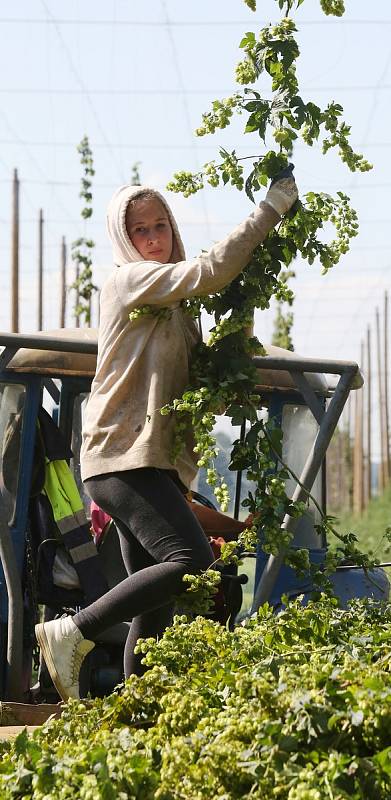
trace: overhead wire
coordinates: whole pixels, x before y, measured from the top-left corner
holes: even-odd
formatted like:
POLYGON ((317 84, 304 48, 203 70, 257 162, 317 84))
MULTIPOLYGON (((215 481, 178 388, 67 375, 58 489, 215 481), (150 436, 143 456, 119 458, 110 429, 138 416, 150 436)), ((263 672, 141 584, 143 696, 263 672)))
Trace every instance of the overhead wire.
MULTIPOLYGON (((61 180, 54 181, 49 179, 43 180, 29 178, 25 178, 24 182, 32 184, 53 184, 59 186, 74 186, 79 185, 79 181, 69 181, 61 180)), ((361 190, 371 190, 377 188, 390 188, 391 184, 391 180, 386 182, 375 182, 367 184, 359 184, 354 188, 361 190)), ((331 189, 341 189, 341 184, 322 183, 322 184, 311 184, 311 190, 322 189, 320 190, 331 189)), ((112 182, 98 182, 93 185, 98 188, 106 188, 114 186, 112 182)), ((6 183, 11 182, 11 178, 0 178, 0 183, 6 183)))
MULTIPOLYGON (((167 34, 170 42, 174 66, 179 86, 181 91, 183 107, 188 128, 194 147, 193 151, 198 172, 200 169, 200 164, 198 156, 197 148, 194 141, 194 132, 192 126, 190 111, 187 99, 186 89, 184 83, 180 66, 176 44, 171 27, 170 20, 167 9, 166 0, 161 0, 161 5, 165 19, 167 34)), ((212 234, 207 204, 204 192, 201 192, 201 201, 205 217, 206 228, 208 237, 212 239, 212 234)))
MULTIPOLYGON (((114 21, 109 19, 83 18, 55 18, 48 21, 59 25, 71 25, 106 26, 110 25, 144 27, 163 27, 166 23, 159 20, 140 20, 118 19, 114 21)), ((332 19, 306 20, 300 20, 300 26, 322 26, 333 25, 344 26, 355 25, 362 26, 374 25, 378 26, 391 25, 391 19, 352 19, 346 20, 339 18, 332 19)), ((214 26, 221 27, 245 25, 249 25, 249 19, 231 20, 221 18, 214 20, 174 20, 170 23, 172 27, 205 27, 214 26)), ((0 17, 0 24, 19 24, 22 22, 28 24, 45 24, 47 19, 41 18, 15 17, 0 17)))
MULTIPOLYGON (((9 120, 3 107, 0 112, 5 124, 15 141, 24 148, 30 163, 33 163, 38 173, 45 177, 46 177, 46 173, 42 168, 41 164, 30 150, 30 146, 23 143, 23 141, 9 120)), ((23 196, 33 210, 36 211, 39 205, 34 202, 31 197, 29 191, 24 188, 23 196)), ((68 215, 68 210, 59 197, 58 199, 58 203, 61 209, 62 208, 66 215, 68 215)), ((7 165, 7 171, 12 172, 12 168, 7 165)), ((24 183, 23 176, 19 175, 20 180, 24 183)), ((5 164, 4 159, 2 159, 2 163, 5 164)))
MULTIPOLYGON (((111 86, 115 85, 115 81, 114 77, 115 71, 115 59, 117 52, 115 45, 116 39, 116 24, 115 24, 117 13, 117 4, 116 0, 112 0, 113 4, 113 11, 110 41, 110 53, 108 63, 109 63, 108 78, 110 81, 111 86)), ((120 127, 117 108, 117 104, 113 102, 112 107, 114 110, 113 115, 113 119, 115 126, 118 139, 121 139, 121 125, 120 127)), ((126 171, 124 167, 124 161, 122 152, 123 148, 121 147, 116 147, 113 143, 113 147, 119 151, 119 158, 121 167, 122 181, 120 182, 127 182, 126 171)), ((108 91, 112 97, 114 94, 110 89, 108 91)), ((115 94, 117 94, 116 89, 115 94)))
MULTIPOLYGON (((150 87, 126 89, 96 87, 88 90, 89 95, 95 95, 126 96, 139 95, 143 96, 147 94, 158 95, 176 95, 184 93, 182 89, 162 87, 156 88, 150 87)), ((36 88, 26 87, 0 87, 0 94, 15 94, 44 95, 48 94, 69 95, 85 95, 85 90, 63 87, 54 88, 40 87, 36 88)), ((391 84, 385 84, 381 87, 366 84, 358 85, 350 85, 316 86, 302 87, 302 92, 314 91, 321 92, 338 91, 342 92, 383 91, 391 91, 391 84)), ((195 95, 228 94, 236 90, 233 86, 222 88, 194 88, 185 90, 187 95, 195 95)), ((264 96, 271 95, 272 91, 263 91, 264 96)))
POLYGON ((52 13, 48 7, 45 0, 41 0, 42 5, 46 12, 48 18, 53 24, 59 40, 65 54, 72 73, 77 83, 80 87, 88 104, 93 117, 94 118, 98 129, 112 156, 113 162, 118 170, 120 180, 122 183, 122 174, 121 169, 118 163, 112 146, 107 136, 91 98, 90 94, 74 63, 74 61, 58 24, 52 13))
MULTIPOLYGON (((44 178, 44 180, 36 182, 44 185, 48 184, 48 179, 46 178, 46 174, 42 168, 40 163, 32 153, 28 145, 24 144, 18 135, 17 131, 13 127, 8 118, 4 110, 0 108, 0 114, 3 119, 5 124, 18 144, 21 144, 25 150, 30 162, 34 165, 37 170, 44 178)), ((9 178, 1 178, 0 183, 13 183, 13 178, 12 176, 13 168, 8 165, 3 158, 1 160, 10 176, 9 178)), ((24 198, 28 203, 32 210, 36 211, 38 206, 33 200, 29 191, 24 189, 24 198)), ((68 210, 59 200, 59 204, 65 212, 68 215, 68 210)), ((24 177, 19 173, 19 181, 25 183, 24 177)))
MULTIPOLYGON (((51 89, 52 76, 51 61, 51 48, 50 50, 51 38, 48 26, 45 26, 45 49, 47 78, 51 89)), ((49 107, 50 111, 49 122, 49 127, 51 128, 52 140, 53 142, 55 133, 54 130, 54 118, 53 95, 51 92, 49 98, 49 107)), ((52 173, 55 178, 57 177, 57 150, 51 143, 50 148, 50 152, 52 167, 52 173)), ((56 191, 55 187, 52 185, 50 188, 50 196, 49 207, 52 208, 53 197, 56 191)), ((44 236, 46 240, 48 230, 47 221, 44 228, 44 236)), ((52 233, 49 227, 49 235, 52 233)))
MULTIPOLYGON (((112 23, 107 20, 58 20, 54 20, 54 17, 53 20, 35 20, 32 22, 38 22, 54 24, 75 24, 79 25, 90 24, 100 24, 109 25, 112 23)), ((372 20, 358 20, 354 21, 350 20, 346 22, 339 20, 332 20, 328 21, 326 20, 322 20, 322 24, 334 24, 338 21, 338 24, 366 24, 391 24, 391 20, 382 21, 380 20, 376 21, 372 20)), ((195 25, 199 24, 202 25, 225 24, 225 22, 220 20, 221 21, 215 23, 212 21, 199 22, 189 23, 177 21, 172 21, 172 19, 169 23, 170 28, 174 28, 183 25, 195 25)), ((134 22, 130 20, 125 20, 125 21, 116 19, 112 24, 115 26, 124 24, 133 26, 134 22)), ((373 184, 369 186, 356 187, 359 188, 370 188, 372 189, 376 187, 381 188, 379 187, 386 188, 391 184, 384 183, 382 184, 373 184)), ((248 20, 232 21, 226 21, 226 24, 248 24, 248 20)), ((118 147, 109 142, 108 144, 104 143, 96 145, 94 146, 107 147, 118 147)), ((320 23, 317 21, 301 21, 300 24, 312 24, 316 25, 320 23)), ((72 185, 71 183, 52 182, 51 185, 72 185)), ((157 25, 161 27, 165 27, 167 23, 163 22, 151 23, 157 25)), ((372 87, 361 87, 362 91, 368 90, 372 90, 372 87)), ((388 146, 389 145, 385 142, 377 145, 377 146, 382 147, 388 146)), ((337 87, 341 90, 344 89, 349 90, 349 87, 337 87)), ((190 145, 185 149, 194 149, 194 145, 190 145)), ((76 90, 74 93, 83 94, 83 91, 76 90)), ((323 87, 323 91, 330 90, 329 88, 323 87)), ((350 87, 350 91, 355 91, 354 87, 350 87)), ((90 94, 93 94, 95 90, 89 90, 90 94)), ((101 186, 108 186, 111 184, 101 184, 101 186)), ((141 25, 150 23, 141 22, 140 25, 141 25)), ((30 146, 35 146, 35 143, 30 143, 30 146)), ((70 143, 65 146, 75 146, 70 143)), ((171 148, 179 149, 175 145, 171 148)), ((16 20, 14 21, 20 23, 20 19, 16 20)), ((317 90, 322 91, 322 86, 317 90)), ((158 144, 155 149, 160 149, 158 144)), ((317 87, 311 87, 312 91, 317 87)), ((126 147, 128 145, 122 145, 122 147, 126 147)), ((18 143, 22 144, 21 143, 20 139, 18 143)), ((53 146, 57 146, 54 143, 53 146)), ((3 161, 4 165, 6 163, 3 161)), ((75 183, 73 185, 76 185, 76 181, 75 183)), ((135 145, 131 145, 132 147, 135 145)), ((121 165, 122 168, 122 162, 121 165)))
MULTIPOLYGON (((127 142, 115 142, 110 145, 116 149, 124 149, 139 148, 157 150, 172 150, 176 151, 180 149, 187 150, 192 150, 194 145, 181 142, 175 142, 165 143, 159 142, 155 143, 127 142)), ((18 140, 0 138, 0 144, 11 145, 18 143, 34 147, 49 147, 47 146, 70 148, 74 149, 76 144, 72 141, 59 141, 39 140, 23 139, 19 138, 18 140)), ((390 142, 385 141, 383 142, 368 142, 367 146, 373 148, 390 148, 390 142)), ((211 144, 205 142, 197 144, 197 150, 204 150, 215 149, 215 144, 211 144)), ((91 145, 94 149, 103 149, 107 148, 107 144, 100 142, 95 142, 91 139, 91 145)), ((240 151, 254 150, 254 144, 248 145, 243 144, 240 151)), ((308 144, 295 144, 295 151, 298 149, 308 149, 308 144)), ((353 141, 352 146, 356 146, 353 141)))
MULTIPOLYGON (((374 115, 378 100, 377 99, 377 92, 382 84, 382 82, 387 76, 391 63, 391 48, 390 48, 386 59, 385 64, 375 85, 371 105, 367 114, 367 119, 362 138, 360 148, 364 149, 367 145, 367 141, 372 127, 374 115)), ((351 323, 355 321, 361 313, 363 305, 363 302, 361 302, 356 313, 351 317, 349 322, 346 326, 341 338, 341 344, 344 340, 344 337, 347 333, 351 323)), ((376 290, 379 289, 382 282, 382 277, 380 276, 376 284, 372 289, 369 296, 366 298, 365 303, 367 305, 374 295, 376 290)), ((348 189, 357 187, 356 178, 358 177, 354 173, 350 186, 348 189)), ((373 246, 373 250, 375 250, 377 246, 373 246)))

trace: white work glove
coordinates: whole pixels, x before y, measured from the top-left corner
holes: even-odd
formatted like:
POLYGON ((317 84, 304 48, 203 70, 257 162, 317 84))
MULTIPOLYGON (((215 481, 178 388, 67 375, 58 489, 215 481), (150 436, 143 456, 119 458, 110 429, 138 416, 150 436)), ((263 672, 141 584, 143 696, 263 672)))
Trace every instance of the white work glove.
POLYGON ((298 190, 292 173, 294 168, 294 164, 290 164, 274 177, 265 198, 265 202, 269 204, 281 217, 290 209, 298 197, 298 190))

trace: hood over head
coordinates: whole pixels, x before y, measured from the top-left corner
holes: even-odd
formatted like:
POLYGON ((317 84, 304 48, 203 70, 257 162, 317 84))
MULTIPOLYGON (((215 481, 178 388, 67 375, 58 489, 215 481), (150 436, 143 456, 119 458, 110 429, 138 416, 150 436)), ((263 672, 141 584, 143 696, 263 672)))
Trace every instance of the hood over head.
POLYGON ((126 229, 125 221, 127 208, 130 201, 145 193, 152 194, 162 203, 166 210, 172 227, 173 237, 173 246, 170 263, 176 263, 185 259, 185 251, 174 216, 165 198, 156 190, 148 186, 123 185, 117 189, 110 201, 107 212, 107 230, 113 246, 113 256, 114 262, 118 267, 131 262, 144 260, 139 252, 132 243, 126 229))

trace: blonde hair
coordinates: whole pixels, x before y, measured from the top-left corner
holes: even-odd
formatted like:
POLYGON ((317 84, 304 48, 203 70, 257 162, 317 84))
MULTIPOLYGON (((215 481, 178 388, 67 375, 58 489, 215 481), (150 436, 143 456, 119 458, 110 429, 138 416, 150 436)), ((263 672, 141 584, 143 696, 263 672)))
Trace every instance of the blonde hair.
POLYGON ((140 191, 136 196, 130 199, 126 210, 134 208, 139 200, 150 199, 158 199, 156 193, 149 189, 145 189, 140 191))

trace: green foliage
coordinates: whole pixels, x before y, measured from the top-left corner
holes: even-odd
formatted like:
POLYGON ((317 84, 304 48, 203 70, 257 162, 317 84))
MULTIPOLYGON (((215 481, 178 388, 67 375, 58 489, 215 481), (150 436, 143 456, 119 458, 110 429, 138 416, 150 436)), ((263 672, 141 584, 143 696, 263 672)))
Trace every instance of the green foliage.
POLYGON ((294 321, 294 317, 292 312, 283 313, 283 308, 281 302, 277 306, 277 311, 274 323, 274 328, 272 338, 272 344, 279 347, 292 351, 294 350, 293 341, 291 335, 291 331, 294 321))
POLYGON ((140 800, 274 800, 389 800, 391 788, 391 643, 390 638, 391 608, 366 601, 355 602, 347 612, 339 609, 335 601, 323 599, 304 608, 296 601, 275 616, 267 605, 254 617, 231 632, 210 620, 199 618, 189 624, 186 617, 179 617, 158 643, 151 638, 137 644, 149 669, 142 678, 132 677, 114 694, 102 700, 67 703, 60 719, 50 721, 29 736, 24 732, 11 743, 1 744, 0 791, 1 800, 100 800, 136 798, 140 800))
MULTIPOLYGON (((263 470, 257 460, 257 447, 265 447, 265 469, 270 469, 270 456, 266 439, 258 436, 256 405, 258 399, 253 393, 257 375, 252 359, 254 355, 264 353, 262 346, 255 336, 249 336, 245 326, 251 326, 255 308, 268 309, 272 296, 281 302, 292 302, 293 294, 286 281, 286 268, 299 252, 311 263, 318 257, 325 272, 338 261, 343 251, 347 249, 347 240, 357 232, 356 214, 348 205, 348 198, 341 193, 334 199, 327 195, 308 193, 308 208, 298 202, 296 209, 285 217, 278 229, 272 232, 261 246, 256 248, 248 265, 240 275, 219 293, 202 299, 202 305, 208 313, 214 315, 215 321, 208 342, 199 346, 193 361, 191 372, 191 384, 182 397, 163 409, 163 413, 175 412, 177 416, 176 436, 173 452, 174 460, 179 453, 190 425, 196 433, 196 451, 199 455, 198 466, 207 468, 207 481, 212 486, 223 510, 229 505, 224 481, 217 476, 213 463, 216 453, 215 440, 212 433, 215 415, 223 407, 235 426, 245 418, 251 422, 252 428, 249 462, 233 469, 247 469, 249 478, 255 480, 265 491, 263 470), (336 237, 328 246, 316 234, 329 221, 336 226, 336 237)), ((263 519, 260 509, 268 503, 262 494, 257 505, 250 504, 249 511, 263 519)), ((281 519, 273 528, 280 548, 286 535, 280 536, 281 519)), ((271 169, 272 158, 268 158, 267 170, 271 169)), ((275 468, 275 457, 271 467, 275 468)))
MULTIPOLYGON (((345 11, 345 5, 344 0, 320 0, 320 4, 322 9, 326 15, 342 16, 345 11)), ((280 9, 284 11, 288 15, 294 7, 298 8, 305 0, 276 0, 280 9)), ((256 12, 256 4, 257 0, 244 0, 244 2, 252 11, 256 12)))
POLYGON ((201 576, 189 575, 184 575, 184 582, 188 584, 187 589, 179 596, 178 603, 182 613, 187 614, 194 615, 194 609, 196 606, 198 614, 207 614, 214 610, 213 598, 218 591, 220 580, 220 573, 214 569, 208 569, 203 572, 201 576))
MULTIPOLYGON (((84 316, 85 323, 90 324, 90 304, 92 295, 97 289, 92 280, 92 251, 95 245, 94 241, 85 237, 80 237, 71 244, 72 258, 76 267, 76 278, 71 287, 77 291, 77 300, 75 310, 75 316, 78 321, 84 316)), ((95 173, 93 166, 93 159, 88 138, 86 135, 77 147, 84 173, 81 179, 81 190, 79 195, 85 203, 80 214, 85 221, 93 215, 91 181, 95 173)))
POLYGON ((332 15, 340 17, 344 14, 345 10, 345 5, 344 0, 320 0, 322 10, 323 10, 326 15, 332 15))
MULTIPOLYGON (((292 351, 294 351, 293 341, 291 335, 291 331, 294 320, 293 312, 288 312, 284 313, 283 309, 283 305, 280 301, 277 305, 277 312, 274 322, 274 326, 271 344, 292 351)), ((287 270, 280 278, 286 282, 291 278, 296 276, 293 270, 287 270)), ((293 299, 287 304, 292 305, 293 299)))
POLYGON ((130 180, 131 185, 141 185, 142 181, 141 179, 140 166, 141 162, 138 161, 133 164, 132 169, 131 178, 131 182, 130 180))
POLYGON ((141 306, 129 313, 129 318, 131 322, 133 322, 144 316, 149 316, 149 315, 157 317, 159 319, 167 319, 172 315, 172 311, 168 308, 163 307, 163 308, 158 307, 149 305, 141 306))
MULTIPOLYGON (((255 251, 243 272, 221 291, 188 308, 198 315, 202 308, 215 319, 208 342, 199 346, 193 360, 189 385, 181 398, 161 410, 163 414, 176 414, 176 433, 171 457, 175 461, 191 428, 195 435, 198 466, 206 469, 206 478, 223 510, 228 508, 228 487, 216 468, 217 445, 213 432, 215 416, 222 408, 235 426, 246 420, 249 429, 245 442, 234 441, 230 469, 244 471, 257 488, 244 502, 255 522, 245 536, 254 546, 257 528, 262 524, 264 550, 272 555, 283 551, 287 562, 304 572, 308 563, 308 553, 292 549, 292 536, 282 525, 284 516, 296 517, 303 511, 303 504, 293 504, 284 491, 289 471, 280 459, 278 436, 272 420, 266 425, 258 420, 257 407, 259 400, 254 394, 257 376, 252 357, 264 353, 262 345, 250 332, 256 309, 268 309, 273 298, 278 303, 292 303, 293 293, 286 281, 287 271, 297 255, 312 265, 317 259, 324 274, 349 250, 350 241, 358 232, 357 216, 345 194, 338 192, 335 197, 310 191, 302 197, 255 251)), ((196 135, 205 136, 226 128, 238 113, 244 120, 244 135, 254 137, 256 154, 261 140, 264 150, 251 157, 241 158, 236 149, 230 152, 220 146, 218 160, 210 160, 199 173, 177 172, 167 188, 188 197, 208 185, 216 187, 222 184, 244 191, 252 202, 256 203, 256 193, 288 165, 294 142, 300 139, 309 146, 320 140, 324 154, 336 147, 341 159, 351 171, 365 171, 371 168, 362 155, 354 152, 349 142, 350 128, 342 118, 343 108, 333 100, 324 109, 300 94, 296 70, 299 53, 294 22, 287 14, 302 3, 291 0, 279 0, 278 5, 286 14, 282 19, 261 29, 258 35, 251 31, 246 32, 239 45, 244 57, 236 68, 236 80, 241 89, 227 98, 214 100, 210 111, 204 113, 196 135), (259 89, 253 86, 260 78, 271 86, 272 99, 265 99, 259 89), (266 143, 274 139, 276 149, 267 149, 266 143)), ((326 13, 342 14, 344 4, 323 0, 322 7, 326 13)), ((338 557, 351 556, 351 540, 341 540, 338 557)), ((193 591, 199 583, 201 595, 209 581, 198 575, 192 585, 193 591)), ((287 331, 285 320, 285 344, 291 345, 287 331)), ((322 585, 323 575, 317 574, 314 579, 322 585)), ((247 3, 253 11, 256 7, 256 1, 247 3)), ((326 519, 323 528, 331 527, 326 519)), ((236 557, 232 552, 225 559, 236 557)))
MULTIPOLYGON (((380 496, 373 497, 362 515, 347 513, 341 514, 338 526, 340 530, 348 532, 354 531, 357 537, 360 548, 371 556, 387 562, 391 561, 391 488, 389 485, 380 496)), ((333 536, 330 541, 334 542, 333 536)))

